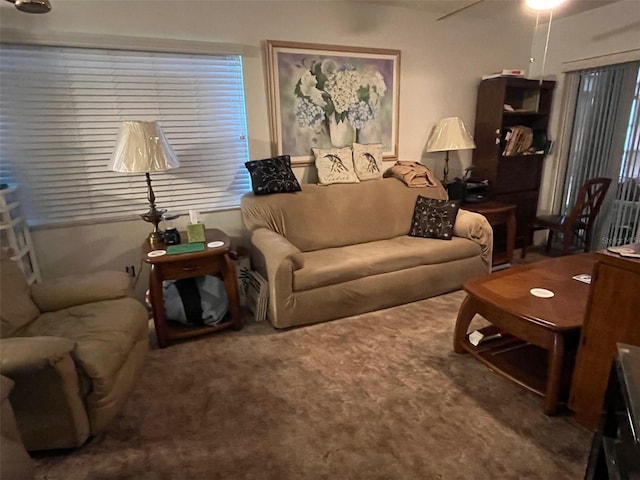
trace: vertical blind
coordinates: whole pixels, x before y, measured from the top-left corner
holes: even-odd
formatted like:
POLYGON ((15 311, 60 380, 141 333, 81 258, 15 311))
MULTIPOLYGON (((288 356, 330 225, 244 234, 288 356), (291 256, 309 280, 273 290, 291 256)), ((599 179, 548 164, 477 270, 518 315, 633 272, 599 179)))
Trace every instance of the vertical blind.
POLYGON ((605 225, 606 242, 608 246, 615 246, 640 242, 640 64, 635 64, 635 85, 628 120, 625 124, 625 139, 618 179, 619 184, 610 214, 607 218, 605 225))
POLYGON ((563 213, 567 215, 575 203, 578 191, 587 179, 598 177, 609 177, 609 165, 614 129, 623 79, 624 69, 619 65, 611 67, 606 67, 579 72, 579 84, 570 146, 564 195, 563 213))
POLYGON ((613 179, 608 197, 598 218, 592 247, 598 249, 637 241, 640 224, 640 127, 638 99, 640 85, 639 62, 632 62, 579 71, 569 75, 578 79, 575 112, 572 127, 563 199, 563 213, 567 214, 575 202, 577 191, 586 180, 596 177, 608 177, 613 179))
POLYGON ((180 168, 151 175, 159 207, 178 213, 191 209, 206 211, 231 208, 239 205, 241 195, 250 189, 249 177, 243 164, 248 160, 248 149, 242 61, 239 55, 196 55, 117 50, 11 45, 0 46, 0 180, 4 183, 20 185, 27 216, 31 225, 58 224, 81 221, 120 218, 142 213, 147 209, 145 174, 123 174, 110 171, 106 167, 114 147, 121 122, 128 120, 158 121, 181 163, 180 168))

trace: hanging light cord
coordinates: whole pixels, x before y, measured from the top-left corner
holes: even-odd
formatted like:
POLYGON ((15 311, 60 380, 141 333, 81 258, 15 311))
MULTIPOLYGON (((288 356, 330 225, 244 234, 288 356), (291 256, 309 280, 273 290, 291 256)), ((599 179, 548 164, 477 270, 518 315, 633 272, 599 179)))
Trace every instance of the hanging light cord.
POLYGON ((536 19, 532 40, 531 55, 529 61, 532 66, 535 61, 534 53, 535 47, 536 31, 537 31, 539 24, 539 11, 536 11, 536 19))
POLYGON ((550 32, 552 20, 553 10, 552 8, 549 13, 549 19, 547 32, 544 51, 541 71, 540 76, 540 85, 542 85, 544 74, 546 62, 548 46, 550 37, 550 32))

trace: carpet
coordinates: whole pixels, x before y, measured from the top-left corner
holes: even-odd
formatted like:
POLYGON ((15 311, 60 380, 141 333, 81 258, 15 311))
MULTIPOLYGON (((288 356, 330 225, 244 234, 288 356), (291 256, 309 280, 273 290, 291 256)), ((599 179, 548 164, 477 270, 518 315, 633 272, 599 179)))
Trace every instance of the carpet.
POLYGON ((37 478, 50 480, 101 479, 552 479, 579 479, 584 473, 592 434, 568 416, 546 417, 542 412, 542 399, 497 375, 467 355, 452 352, 452 335, 456 314, 464 294, 459 292, 371 313, 285 331, 276 331, 266 323, 249 323, 241 332, 226 331, 150 352, 143 375, 122 412, 107 431, 75 451, 37 454, 37 478))

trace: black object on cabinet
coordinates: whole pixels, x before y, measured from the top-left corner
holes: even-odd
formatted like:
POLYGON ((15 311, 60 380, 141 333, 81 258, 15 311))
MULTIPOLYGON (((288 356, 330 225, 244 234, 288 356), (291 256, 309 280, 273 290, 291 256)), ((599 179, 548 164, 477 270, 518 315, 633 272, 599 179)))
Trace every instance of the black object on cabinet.
POLYGON ((525 240, 526 225, 536 217, 544 156, 548 146, 547 135, 555 81, 532 80, 516 77, 499 77, 482 81, 478 89, 474 137, 476 148, 473 153, 474 177, 488 179, 490 196, 493 200, 516 205, 516 246, 521 247, 525 240), (529 138, 520 144, 527 152, 520 152, 512 147, 515 140, 513 127, 520 127, 529 132, 529 138))

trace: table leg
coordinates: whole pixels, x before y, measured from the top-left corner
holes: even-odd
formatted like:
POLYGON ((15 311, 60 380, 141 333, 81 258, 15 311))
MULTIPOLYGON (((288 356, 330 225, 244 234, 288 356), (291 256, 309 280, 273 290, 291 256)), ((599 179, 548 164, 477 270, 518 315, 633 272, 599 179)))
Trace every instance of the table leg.
MULTIPOLYGON (((506 253, 509 263, 513 263, 513 253, 515 245, 516 221, 515 208, 509 211, 507 219, 507 240, 506 253)), ((528 240, 525 236, 525 245, 528 240)))
POLYGON ((232 328, 235 330, 239 330, 243 328, 242 319, 240 313, 237 280, 234 264, 229 255, 227 254, 224 258, 225 263, 224 282, 228 297, 229 310, 232 317, 232 328))
POLYGON ((460 354, 467 353, 463 346, 465 344, 467 331, 471 321, 477 312, 477 308, 476 303, 471 296, 467 295, 460 307, 456 321, 454 333, 453 348, 455 352, 460 354))
POLYGON ((167 322, 165 314, 162 281, 158 274, 155 265, 151 265, 150 277, 149 278, 150 301, 152 309, 158 348, 165 348, 169 342, 169 335, 167 322))
POLYGON ((554 415, 557 411, 557 407, 563 371, 564 347, 564 339, 562 334, 554 334, 553 347, 549 352, 546 390, 544 400, 543 412, 547 415, 554 415))

